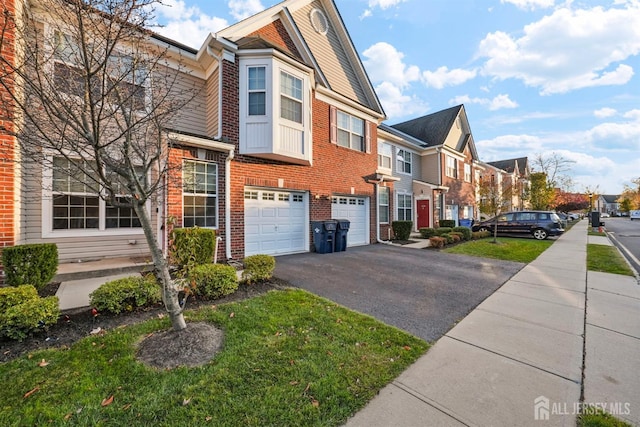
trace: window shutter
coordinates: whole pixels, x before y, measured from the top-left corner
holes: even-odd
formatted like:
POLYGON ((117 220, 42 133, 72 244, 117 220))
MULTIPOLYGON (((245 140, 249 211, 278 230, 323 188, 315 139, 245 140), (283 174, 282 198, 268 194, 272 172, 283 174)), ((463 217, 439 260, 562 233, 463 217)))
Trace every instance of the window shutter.
POLYGON ((365 152, 367 153, 371 153, 371 135, 372 123, 367 121, 365 121, 365 152))
POLYGON ((330 142, 334 144, 337 144, 338 137, 337 134, 337 110, 335 106, 330 106, 330 142))

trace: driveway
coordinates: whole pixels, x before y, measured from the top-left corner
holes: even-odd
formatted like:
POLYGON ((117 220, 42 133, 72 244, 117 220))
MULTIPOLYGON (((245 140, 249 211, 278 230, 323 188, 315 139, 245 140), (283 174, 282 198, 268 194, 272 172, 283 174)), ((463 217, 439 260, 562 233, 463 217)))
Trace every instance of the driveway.
POLYGON ((380 244, 350 248, 344 252, 325 254, 310 253, 282 256, 278 256, 274 276, 287 281, 294 286, 304 289, 352 309, 372 316, 387 324, 395 326, 432 343, 439 338, 524 266, 526 264, 444 253, 432 250, 405 248, 380 244))

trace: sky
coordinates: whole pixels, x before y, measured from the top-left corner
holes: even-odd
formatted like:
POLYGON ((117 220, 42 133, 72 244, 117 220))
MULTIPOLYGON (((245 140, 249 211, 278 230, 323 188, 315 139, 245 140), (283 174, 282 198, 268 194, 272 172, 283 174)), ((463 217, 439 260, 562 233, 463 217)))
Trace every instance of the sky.
MULTIPOLYGON (((567 161, 575 192, 596 192, 600 194, 620 194, 624 187, 640 176, 640 12, 640 0, 334 0, 385 111, 389 125, 437 112, 455 105, 464 104, 480 159, 485 162, 527 156, 536 170, 535 157, 556 155, 567 161)), ((206 36, 280 2, 272 0, 163 0, 164 5, 156 10, 159 33, 195 48, 200 48, 206 36)))

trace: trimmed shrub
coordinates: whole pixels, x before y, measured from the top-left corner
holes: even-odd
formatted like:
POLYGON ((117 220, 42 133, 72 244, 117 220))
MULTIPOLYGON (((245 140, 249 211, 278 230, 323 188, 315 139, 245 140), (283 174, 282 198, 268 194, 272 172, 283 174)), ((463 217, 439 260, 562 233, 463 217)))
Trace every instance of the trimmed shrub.
POLYGON ((268 255, 258 254, 247 257, 243 260, 244 268, 242 275, 242 280, 247 283, 255 283, 259 281, 271 279, 276 264, 275 257, 268 255))
POLYGON ((228 295, 236 291, 238 287, 238 281, 235 268, 228 265, 210 263, 194 266, 189 272, 189 280, 191 283, 194 294, 209 299, 213 299, 228 295))
POLYGON ((439 225, 441 228, 444 227, 452 228, 455 227, 455 220, 451 220, 443 219, 441 220, 439 220, 439 225))
POLYGON ((472 232, 470 228, 462 226, 458 226, 460 227, 455 227, 451 230, 454 232, 462 233, 464 240, 470 240, 472 236, 472 232))
POLYGON ((127 277, 107 282, 90 294, 90 304, 99 311, 109 312, 114 314, 118 314, 124 311, 132 311, 137 308, 155 304, 161 301, 161 289, 151 275, 146 277, 136 276, 127 277))
POLYGON ((437 248, 442 248, 444 247, 446 243, 446 239, 442 237, 436 236, 429 238, 430 246, 430 247, 437 248))
POLYGON ((447 234, 451 232, 453 228, 449 227, 440 227, 435 229, 437 237, 438 236, 442 236, 443 234, 447 234))
POLYGON ((464 240, 464 237, 462 233, 456 232, 452 232, 449 234, 452 238, 454 243, 456 243, 464 240))
POLYGON ((0 312, 0 334, 9 338, 21 341, 33 332, 41 329, 45 329, 49 326, 56 323, 60 314, 58 297, 54 296, 43 298, 31 299, 17 305, 9 307, 4 312, 0 312))
POLYGON ((454 240, 451 234, 449 233, 445 233, 440 235, 446 242, 448 244, 454 243, 454 240))
POLYGON ((429 238, 435 236, 436 236, 436 230, 433 228, 420 228, 419 231, 422 237, 425 238, 429 238))
POLYGON ((392 228, 396 239, 401 240, 408 240, 413 226, 413 221, 392 221, 392 228))
POLYGON ((55 275, 58 267, 58 253, 57 246, 52 243, 39 243, 7 247, 2 250, 2 262, 6 276, 6 283, 11 286, 18 286, 27 284, 32 285, 37 289, 41 289, 51 281, 55 275))
POLYGON ((489 237, 491 236, 491 232, 487 231, 478 231, 476 232, 472 232, 472 239, 475 240, 476 240, 489 237))
POLYGON ((181 267, 192 267, 201 264, 207 264, 212 262, 214 257, 216 234, 214 230, 204 228, 195 227, 191 228, 177 228, 172 231, 172 249, 171 254, 172 262, 181 267))
POLYGON ((5 312, 9 308, 34 299, 39 299, 39 296, 35 287, 31 285, 23 285, 15 287, 4 287, 0 288, 0 315, 5 312))

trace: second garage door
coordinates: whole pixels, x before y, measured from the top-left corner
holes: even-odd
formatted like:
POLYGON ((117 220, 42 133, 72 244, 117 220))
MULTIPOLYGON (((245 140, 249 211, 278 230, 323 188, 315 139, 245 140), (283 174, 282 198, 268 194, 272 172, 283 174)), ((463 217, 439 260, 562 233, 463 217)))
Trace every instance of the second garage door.
POLYGON ((306 193, 255 189, 246 189, 244 197, 245 207, 245 256, 260 254, 277 255, 308 251, 309 246, 308 239, 308 206, 306 193))
POLYGON ((353 246, 369 244, 369 218, 368 213, 369 211, 367 198, 339 196, 332 197, 332 219, 347 219, 351 222, 349 231, 347 237, 347 246, 353 246))

